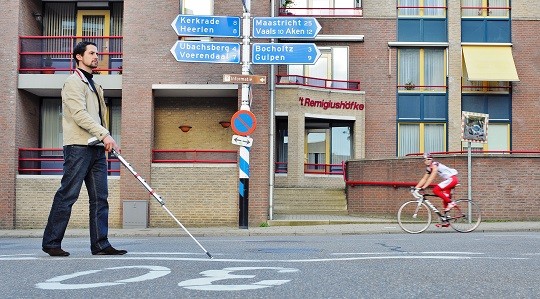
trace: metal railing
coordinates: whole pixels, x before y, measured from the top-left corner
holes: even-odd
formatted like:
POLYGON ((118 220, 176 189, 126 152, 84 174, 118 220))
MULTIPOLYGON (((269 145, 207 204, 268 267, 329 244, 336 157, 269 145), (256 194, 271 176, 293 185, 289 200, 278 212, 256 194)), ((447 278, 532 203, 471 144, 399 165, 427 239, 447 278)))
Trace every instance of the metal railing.
POLYGON ((360 81, 335 80, 329 79, 311 77, 296 75, 282 74, 277 76, 276 85, 296 85, 314 87, 322 88, 326 89, 347 90, 360 91, 360 81))
MULTIPOLYGON (((19 148, 18 167, 18 173, 22 175, 63 175, 63 165, 64 161, 63 156, 63 148, 19 148)), ((120 172, 120 161, 111 154, 109 154, 107 160, 108 175, 113 176, 118 176, 120 172)))
POLYGON ((334 175, 343 175, 344 173, 344 162, 343 162, 339 164, 328 164, 308 163, 304 163, 304 173, 307 174, 313 174, 334 175))
POLYGON ((72 55, 74 46, 82 40, 92 41, 97 44, 100 58, 100 63, 94 72, 101 74, 122 74, 122 36, 19 36, 19 73, 35 74, 38 73, 46 74, 59 73, 72 73, 76 66, 75 66, 72 55))
MULTIPOLYGON (((63 175, 63 148, 19 148, 18 167, 19 174, 26 175, 63 175)), ((152 150, 152 163, 202 163, 225 164, 237 164, 237 151, 231 150, 152 150)), ((119 175, 120 171, 120 162, 113 154, 109 153, 107 158, 108 172, 109 175, 119 175)))
POLYGON ((363 11, 361 7, 347 8, 287 8, 281 7, 278 12, 279 16, 313 16, 336 17, 363 17, 363 11))
POLYGON ((235 164, 238 160, 238 151, 234 150, 152 150, 152 163, 202 163, 225 164, 235 164))

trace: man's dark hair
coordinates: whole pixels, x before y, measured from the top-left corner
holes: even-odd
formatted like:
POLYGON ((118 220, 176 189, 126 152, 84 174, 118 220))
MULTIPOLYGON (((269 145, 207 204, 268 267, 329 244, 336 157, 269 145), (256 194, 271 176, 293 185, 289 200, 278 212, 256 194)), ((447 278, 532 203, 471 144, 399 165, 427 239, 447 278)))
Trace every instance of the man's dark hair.
POLYGON ((76 55, 79 54, 83 57, 84 53, 86 50, 87 45, 92 45, 97 47, 97 46, 94 42, 86 41, 81 41, 83 42, 79 42, 74 48, 73 53, 73 59, 74 59, 77 66, 78 62, 78 59, 77 61, 76 55))

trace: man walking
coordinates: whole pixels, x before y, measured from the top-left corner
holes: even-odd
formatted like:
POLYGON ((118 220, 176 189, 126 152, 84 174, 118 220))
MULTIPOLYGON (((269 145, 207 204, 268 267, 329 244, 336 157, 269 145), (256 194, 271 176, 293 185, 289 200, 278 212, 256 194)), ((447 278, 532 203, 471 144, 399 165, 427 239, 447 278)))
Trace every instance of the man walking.
POLYGON ((108 240, 108 192, 106 151, 118 150, 118 146, 106 128, 106 106, 104 100, 102 87, 94 82, 92 72, 98 65, 98 53, 96 43, 84 41, 77 44, 72 54, 78 68, 67 78, 62 89, 62 100, 63 152, 64 156, 63 175, 60 186, 55 195, 42 240, 42 250, 52 256, 69 256, 69 252, 63 250, 61 245, 71 214, 73 204, 77 201, 83 181, 88 191, 89 201, 89 213, 90 247, 92 255, 122 255, 128 252, 124 250, 118 250, 111 246, 108 240), (91 143, 98 140, 99 144, 91 143))

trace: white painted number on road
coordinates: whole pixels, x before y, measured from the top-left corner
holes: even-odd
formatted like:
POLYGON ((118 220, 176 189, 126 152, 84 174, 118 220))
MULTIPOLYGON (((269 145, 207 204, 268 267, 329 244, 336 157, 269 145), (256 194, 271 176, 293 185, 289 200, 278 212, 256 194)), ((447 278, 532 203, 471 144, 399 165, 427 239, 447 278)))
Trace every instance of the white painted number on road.
POLYGON ((178 284, 180 286, 188 289, 197 290, 220 291, 228 291, 251 290, 265 288, 285 284, 291 280, 262 280, 251 284, 227 285, 212 284, 213 282, 222 280, 233 279, 250 279, 255 277, 257 275, 242 275, 232 274, 230 273, 238 271, 261 270, 275 270, 279 273, 290 273, 300 271, 294 268, 270 267, 231 267, 220 270, 208 270, 199 273, 205 278, 200 278, 183 281, 178 284))
POLYGON ((42 289, 54 290, 83 289, 118 285, 127 283, 138 282, 154 279, 167 275, 172 271, 168 268, 159 266, 125 266, 123 267, 118 267, 108 268, 101 270, 93 270, 77 272, 72 274, 58 276, 48 280, 45 282, 36 284, 36 287, 42 289), (120 269, 149 269, 148 273, 135 277, 127 279, 119 280, 112 282, 108 282, 85 284, 71 284, 61 283, 69 279, 85 275, 95 274, 104 270, 118 270, 120 269))

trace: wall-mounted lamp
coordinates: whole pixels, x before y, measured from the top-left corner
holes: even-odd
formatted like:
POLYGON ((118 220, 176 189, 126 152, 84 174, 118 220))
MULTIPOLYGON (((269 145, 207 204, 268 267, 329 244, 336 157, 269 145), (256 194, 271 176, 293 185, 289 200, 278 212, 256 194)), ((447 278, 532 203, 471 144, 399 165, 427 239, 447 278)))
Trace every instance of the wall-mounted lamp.
POLYGON ((43 19, 42 16, 43 15, 39 12, 33 12, 32 14, 36 21, 41 24, 43 19))
POLYGON ((231 125, 230 121, 220 121, 219 123, 223 128, 227 128, 231 125))
POLYGON ((185 125, 180 125, 179 128, 179 130, 180 128, 182 132, 188 132, 192 127, 193 126, 185 125))

